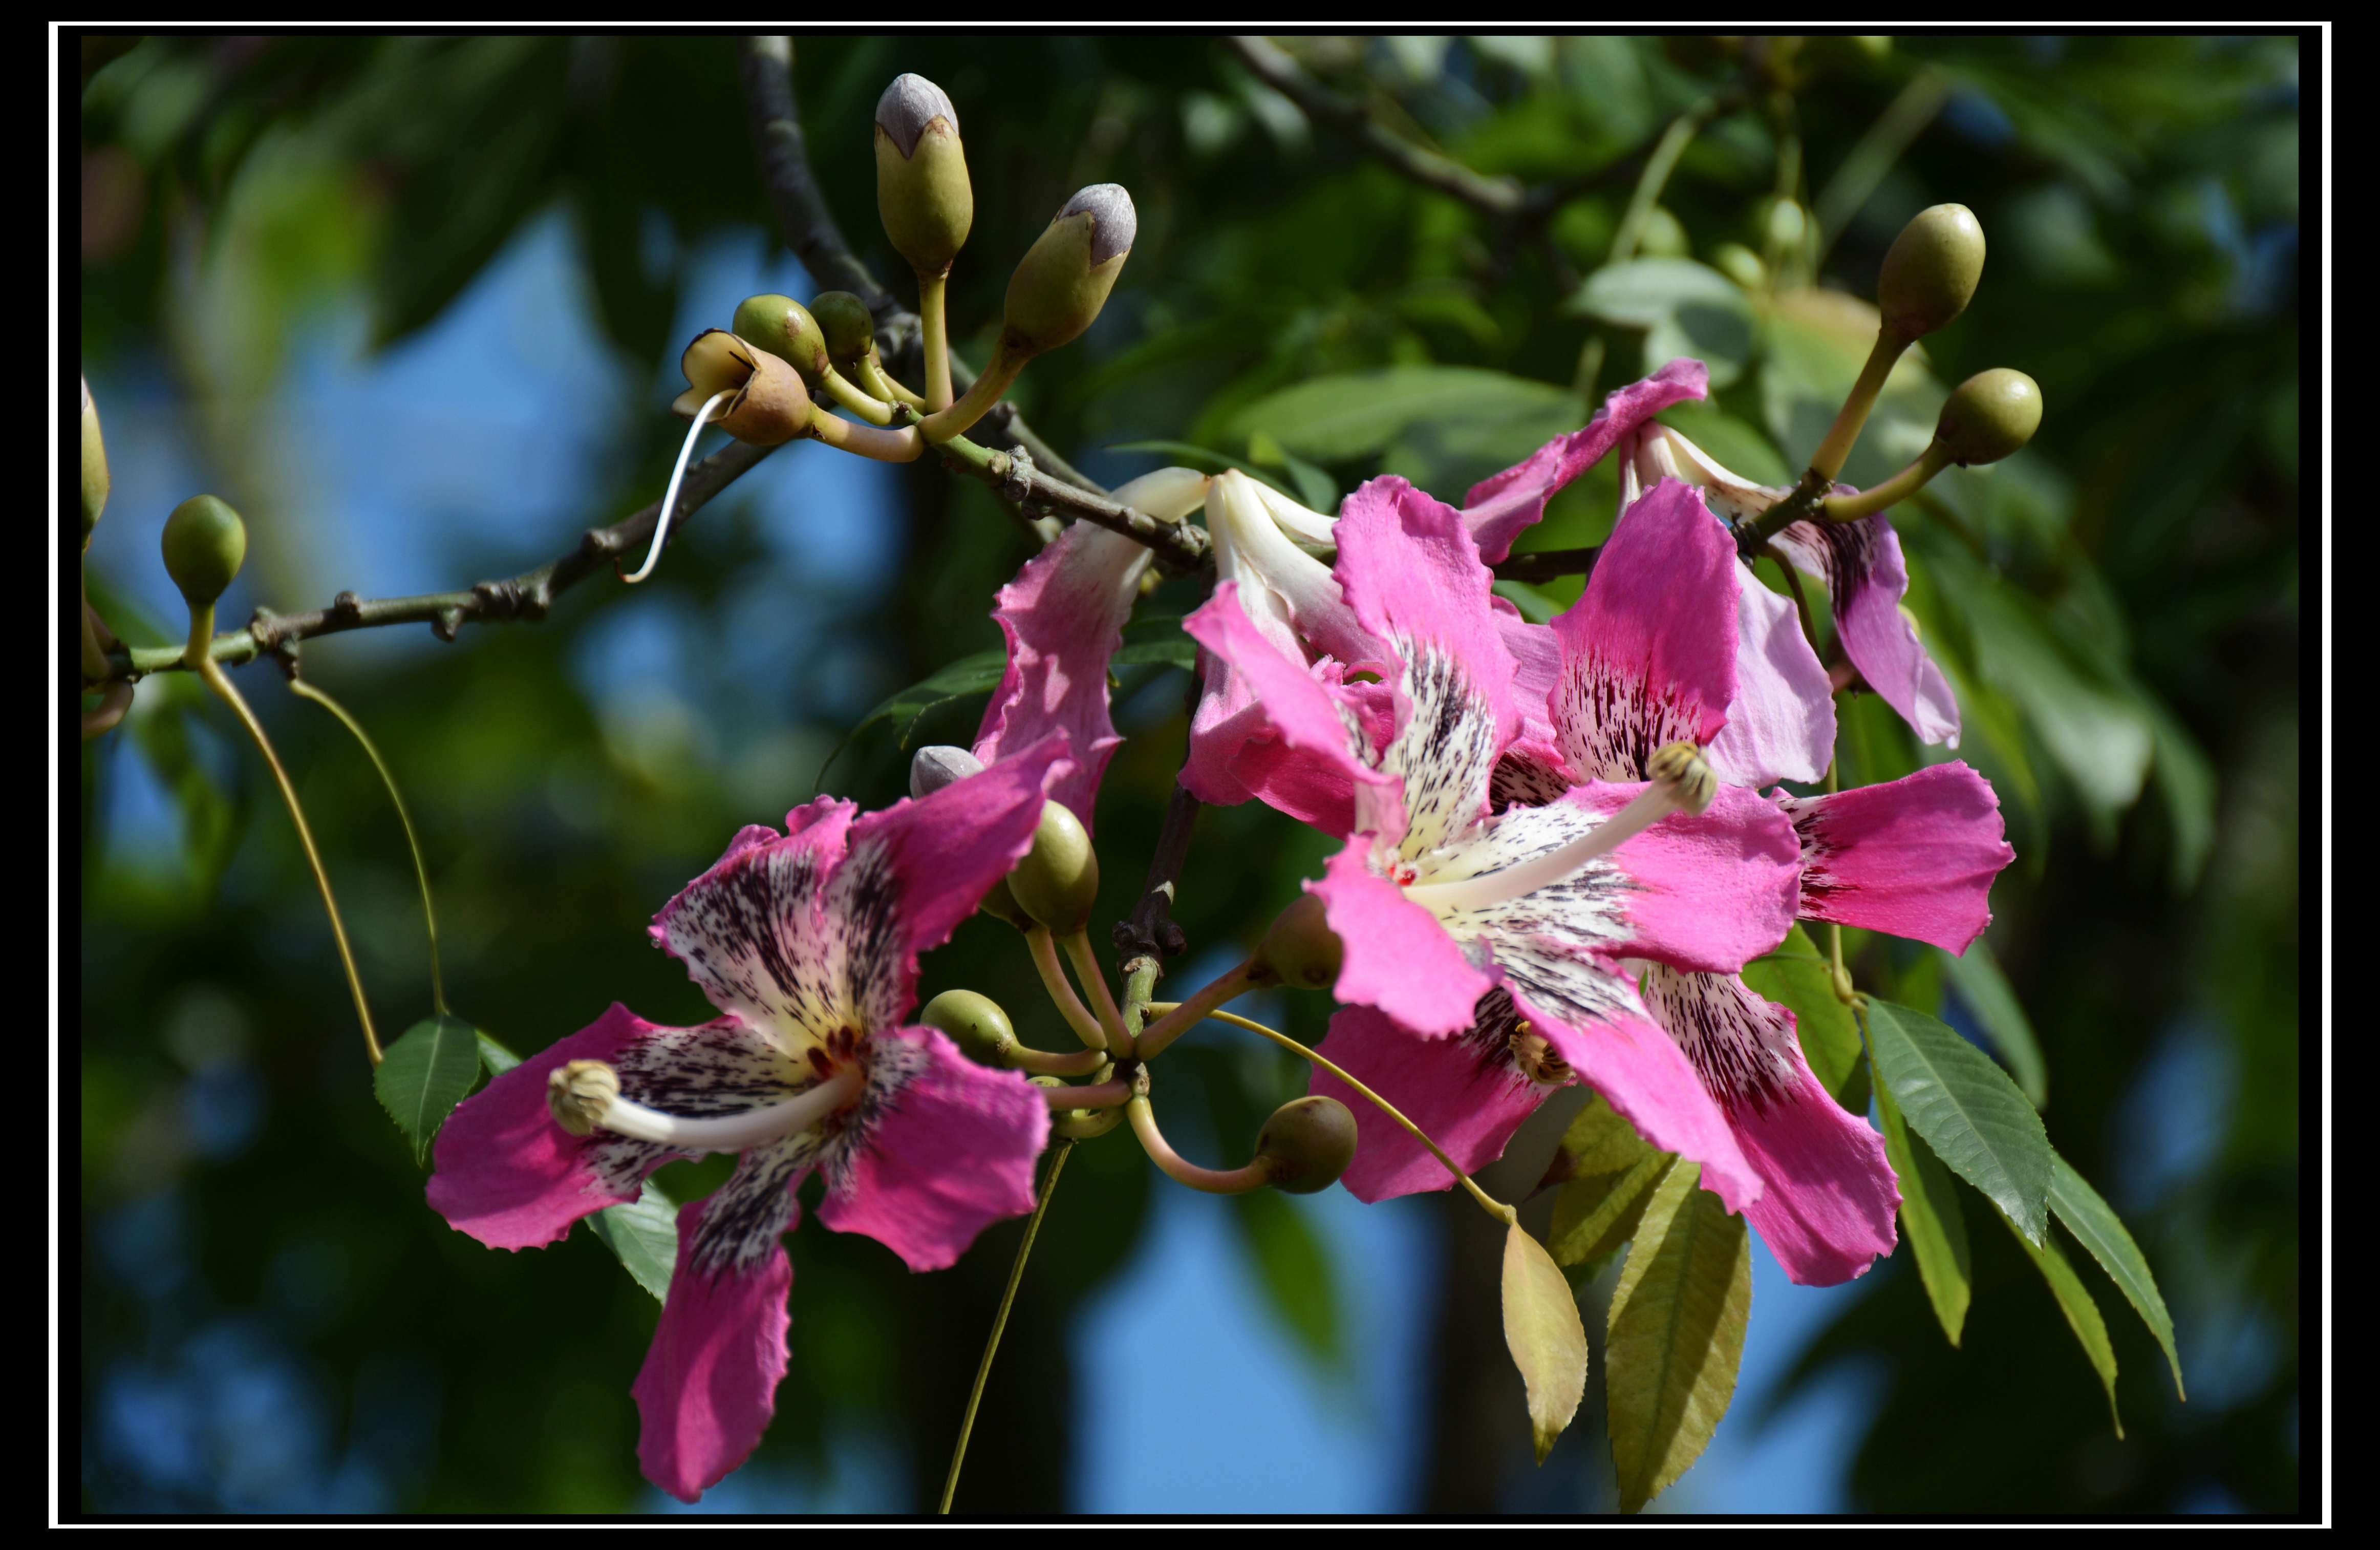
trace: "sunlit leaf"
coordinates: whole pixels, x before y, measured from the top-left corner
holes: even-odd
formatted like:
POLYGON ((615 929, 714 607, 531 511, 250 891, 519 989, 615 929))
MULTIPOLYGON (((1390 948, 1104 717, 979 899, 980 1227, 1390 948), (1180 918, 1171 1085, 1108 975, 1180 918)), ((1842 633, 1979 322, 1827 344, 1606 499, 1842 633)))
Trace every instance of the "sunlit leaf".
POLYGON ((2062 1156, 2055 1157, 2048 1202, 2058 1219, 2100 1264, 2146 1324, 2169 1362, 2179 1396, 2186 1398, 2171 1319, 2145 1258, 2116 1213, 2062 1156))
POLYGON ((2094 1300, 2055 1241, 2046 1237, 2038 1247, 2017 1235, 2020 1243, 2040 1270, 2061 1312, 2105 1388, 2117 1438, 2124 1436, 2116 1392, 2118 1365, 2107 1327, 2094 1300))
POLYGON ((675 1263, 678 1243, 675 1203, 654 1183, 647 1179, 638 1200, 606 1208, 587 1218, 591 1232, 611 1251, 638 1285, 664 1304, 675 1263))
POLYGON ((1961 1000, 1981 1025, 1983 1032, 2009 1066, 2028 1100, 2038 1109, 2046 1107, 2046 1069, 2033 1026, 1985 941, 1978 937, 1961 958, 1936 950, 1944 970, 1961 1000))
POLYGON ((1343 461, 1378 453, 1409 426, 1427 418, 1469 421, 1493 421, 1575 402, 1571 393, 1549 384, 1475 368, 1454 366, 1396 366, 1377 371, 1315 377, 1266 397, 1242 409, 1232 422, 1231 433, 1244 437, 1267 430, 1289 454, 1324 463, 1343 461))
POLYGON ((1729 1214, 1716 1196, 1698 1188, 1699 1166, 1682 1159, 1671 1166, 1648 1202, 1610 1304, 1607 1361, 1607 1418, 1623 1512, 1636 1512, 1682 1474, 1706 1447, 1732 1399, 1751 1302, 1751 1254, 1745 1220, 1729 1214))
MULTIPOLYGON (((1804 930, 1797 923, 1774 951, 1746 965, 1741 973, 1744 983, 1755 993, 1793 1011, 1803 1056, 1828 1092, 1841 1101, 1847 1098, 1864 1052, 1852 1011, 1835 994, 1830 965, 1804 930)), ((1855 1112, 1865 1114, 1864 1100, 1855 1112)))
POLYGON ((1544 1248, 1515 1221, 1508 1227, 1503 1260, 1501 1301, 1507 1347, 1524 1382, 1536 1460, 1540 1464, 1572 1417, 1583 1396, 1588 1361, 1586 1339, 1572 1288, 1544 1248))
POLYGON ((1560 1184, 1547 1247, 1558 1264, 1589 1266, 1615 1251, 1633 1235, 1646 1201, 1673 1156, 1644 1142, 1630 1124, 1598 1093, 1566 1130, 1540 1188, 1560 1184))
POLYGON ((1946 1166, 1983 1192, 2031 1243, 2043 1240, 2052 1153, 2039 1116, 1999 1066, 1937 1019, 1905 1007, 1873 998, 1866 1003, 1866 1019, 1879 1088, 1889 1091, 1911 1128, 1926 1141, 1946 1166))
POLYGON ((432 1017, 417 1023, 387 1048, 374 1074, 375 1094, 404 1133, 413 1141, 418 1162, 425 1159, 432 1140, 446 1118, 476 1082, 480 1071, 480 1035, 468 1023, 451 1017, 432 1017))
POLYGON ((1961 1342, 1964 1318, 1971 1303, 1973 1280, 1970 1245, 1951 1176, 1923 1140, 1911 1134, 1888 1090, 1877 1089, 1876 1098, 1888 1160, 1895 1173, 1900 1197, 1900 1218, 1903 1238, 1911 1245, 1927 1297, 1949 1341, 1955 1349, 1961 1342))
POLYGON ((1275 1190, 1259 1190, 1234 1199, 1234 1214, 1255 1278, 1268 1306, 1300 1346, 1319 1361, 1335 1364, 1346 1355, 1342 1336, 1342 1321, 1333 1260, 1300 1209, 1275 1190))
POLYGON ((1727 386, 1740 376, 1752 353, 1755 323, 1754 311, 1742 289, 1716 270, 1689 259, 1658 257, 1609 265, 1593 273, 1564 310, 1645 331, 1643 370, 1648 373, 1677 358, 1691 357, 1706 362, 1712 388, 1727 386))

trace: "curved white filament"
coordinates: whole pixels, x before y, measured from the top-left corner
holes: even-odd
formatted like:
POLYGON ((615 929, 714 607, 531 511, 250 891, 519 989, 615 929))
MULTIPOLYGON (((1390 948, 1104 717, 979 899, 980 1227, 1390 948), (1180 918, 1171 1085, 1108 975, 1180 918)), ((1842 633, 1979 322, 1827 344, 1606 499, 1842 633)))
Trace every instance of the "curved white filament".
POLYGON ((1568 878, 1591 860, 1605 854, 1684 805, 1676 782, 1657 781, 1597 828, 1544 854, 1510 866, 1451 881, 1411 885, 1402 889, 1406 898, 1441 914, 1455 910, 1485 908, 1523 897, 1568 878))
POLYGON ((654 569, 666 539, 685 471, 701 429, 708 421, 712 409, 723 399, 733 396, 733 389, 712 395, 697 412, 676 460, 661 508, 648 554, 641 567, 635 573, 623 577, 625 583, 636 584, 645 580, 654 569))
POLYGON ((864 1079, 857 1070, 845 1069, 783 1102, 737 1115, 700 1118, 674 1117, 623 1098, 613 1098, 597 1121, 601 1128, 628 1137, 696 1152, 736 1152, 761 1145, 814 1126, 846 1105, 858 1094, 864 1079))

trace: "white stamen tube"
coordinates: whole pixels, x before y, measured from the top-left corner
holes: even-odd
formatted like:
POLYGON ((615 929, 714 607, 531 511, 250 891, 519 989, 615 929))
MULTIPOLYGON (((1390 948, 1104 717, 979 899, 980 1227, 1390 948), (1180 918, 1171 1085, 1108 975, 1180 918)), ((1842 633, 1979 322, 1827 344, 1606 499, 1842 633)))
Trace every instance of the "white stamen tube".
POLYGON ((1597 828, 1547 853, 1514 865, 1453 881, 1412 885, 1403 889, 1406 898, 1441 914, 1451 910, 1484 908, 1516 898, 1567 879, 1581 868, 1685 805, 1675 782, 1656 782, 1597 828))
POLYGON ((764 1144, 815 1126, 856 1097, 864 1081, 860 1072, 845 1068, 787 1101, 734 1116, 697 1118, 670 1116, 621 1097, 613 1099, 595 1121, 601 1128, 627 1137, 695 1152, 735 1152, 764 1144))

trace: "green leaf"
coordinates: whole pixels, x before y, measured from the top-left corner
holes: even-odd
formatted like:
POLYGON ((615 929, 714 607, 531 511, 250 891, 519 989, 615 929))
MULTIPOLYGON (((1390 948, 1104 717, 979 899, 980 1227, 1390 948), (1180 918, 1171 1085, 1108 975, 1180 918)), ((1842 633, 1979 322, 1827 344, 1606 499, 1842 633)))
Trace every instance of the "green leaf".
POLYGON ((2103 1268, 2149 1327, 2170 1364, 2179 1395, 2186 1400, 2172 1322, 2145 1258, 2115 1212, 2062 1156, 2055 1157, 2048 1202, 2058 1217, 2103 1268))
POLYGON ((1515 1221, 1509 1225, 1503 1259, 1501 1302, 1507 1347, 1524 1382, 1536 1461, 1539 1465, 1573 1416, 1583 1395, 1588 1362, 1588 1348, 1574 1293, 1548 1251, 1515 1221))
POLYGON ((1006 651, 1002 647, 971 654, 947 665, 927 678, 885 699, 855 724, 822 763, 814 786, 822 788, 824 775, 836 758, 864 730, 880 720, 901 719, 900 746, 905 751, 919 721, 930 711, 973 694, 989 692, 998 687, 1006 670, 1006 651))
POLYGON ((1311 509, 1328 514, 1336 513, 1340 498, 1336 484, 1323 470, 1287 452, 1270 432, 1259 429, 1251 435, 1249 445, 1250 458, 1258 464, 1282 470, 1296 486, 1296 498, 1311 509))
POLYGON ((2094 1300, 2061 1251, 2046 1236, 2038 1247, 2017 1234, 2020 1242, 2043 1275, 2061 1312, 2104 1385, 2117 1438, 2124 1436, 2115 1392, 2119 1368, 2107 1327, 2094 1300))
POLYGON ((1972 1297, 1972 1268, 1970 1245, 1951 1176, 1924 1141, 1911 1134, 1888 1091, 1878 1090, 1876 1095, 1888 1161, 1896 1175, 1900 1195, 1900 1217, 1904 1237, 1912 1249, 1922 1282, 1949 1344, 1958 1348, 1972 1297))
POLYGON ((1646 1200, 1672 1161, 1672 1154, 1649 1146, 1599 1093, 1569 1127, 1539 1187, 1560 1184, 1547 1245, 1558 1264, 1588 1266, 1614 1252, 1634 1234, 1646 1200))
POLYGON ((1297 1343, 1319 1362, 1339 1364, 1347 1354, 1341 1338, 1342 1324, 1333 1261, 1302 1212, 1277 1190, 1260 1190, 1235 1198, 1234 1216, 1257 1284, 1270 1308, 1297 1343))
POLYGON ((482 1031, 477 1034, 477 1043, 480 1055, 491 1076, 500 1075, 521 1063, 521 1058, 502 1044, 482 1031))
MULTIPOLYGON (((1745 984, 1756 994, 1793 1011, 1803 1056, 1826 1090, 1840 1102, 1846 1100, 1864 1052, 1852 1011, 1835 995, 1830 964, 1798 923, 1776 950, 1746 965, 1741 974, 1745 984)), ((1864 1115, 1866 1105, 1862 1101, 1856 1112, 1864 1115)))
POLYGON ((1756 316, 1743 291, 1716 270, 1686 258, 1646 258, 1604 267, 1593 274, 1562 310, 1626 326, 1645 328, 1644 369, 1648 373, 1676 358, 1691 356, 1706 363, 1713 389, 1736 382, 1752 354, 1756 316))
POLYGON ((2037 1110, 2046 1106, 2046 1069, 2034 1031, 1985 942, 1978 937, 1961 958, 1935 949, 1959 996, 1980 1024, 1985 1034, 2012 1071, 2023 1093, 2037 1110))
POLYGON ((1982 675, 2022 710, 2029 726, 2068 778, 2101 834, 2112 838, 2114 819, 2139 799, 2155 750, 2151 719, 2131 698, 2102 685, 2072 660, 2038 616, 2038 604, 1994 579, 1979 573, 1959 596, 1974 632, 1976 657, 1982 675))
POLYGON ((1607 1362, 1607 1417, 1623 1512, 1635 1513, 1686 1471, 1707 1446, 1733 1396, 1751 1300, 1751 1258, 1746 1224, 1698 1186, 1699 1166, 1681 1159, 1669 1169, 1646 1207, 1610 1305, 1607 1362))
POLYGON ((2139 702, 2150 720, 2155 746, 2153 776, 2166 809, 2172 833, 2171 886, 2184 894, 2194 888, 2213 847, 2216 832, 2216 774, 2204 751, 2167 707, 2152 694, 2143 691, 2139 702))
POLYGON ((637 1201, 605 1208, 587 1219, 591 1232, 610 1250, 638 1285, 664 1305, 677 1254, 676 1205, 658 1186, 647 1179, 637 1201))
POLYGON ((434 1017, 417 1023, 387 1049, 374 1074, 375 1095, 414 1145, 418 1163, 425 1161, 430 1144, 449 1114, 469 1091, 480 1073, 480 1036, 468 1024, 450 1017, 434 1017))
POLYGON ((1111 665, 1116 666, 1154 664, 1188 669, 1195 667, 1197 646, 1187 636, 1177 631, 1172 637, 1128 643, 1119 648, 1111 658, 1111 665))
POLYGON ((1564 610, 1563 606, 1529 583, 1500 580, 1491 584, 1492 593, 1512 602, 1529 623, 1545 625, 1564 610))
POLYGON ((1945 1165, 1985 1194, 2032 1244, 2043 1241, 2052 1153, 2039 1116, 1999 1066, 1937 1019, 1905 1007, 1871 997, 1864 1006, 1876 1080, 1890 1093, 1912 1129, 1927 1141, 1945 1165))
POLYGON ((1234 416, 1227 433, 1246 437, 1260 430, 1269 432, 1288 453, 1323 464, 1344 461, 1377 454, 1408 427, 1427 419, 1495 422, 1556 406, 1576 407, 1572 394, 1550 384, 1471 367, 1410 365, 1312 378, 1257 400, 1234 416))

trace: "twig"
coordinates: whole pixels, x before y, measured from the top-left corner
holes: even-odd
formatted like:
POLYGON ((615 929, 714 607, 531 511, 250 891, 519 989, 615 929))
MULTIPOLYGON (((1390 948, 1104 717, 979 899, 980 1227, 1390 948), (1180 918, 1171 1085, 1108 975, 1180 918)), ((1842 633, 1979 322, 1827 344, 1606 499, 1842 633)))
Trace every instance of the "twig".
POLYGON ((1124 971, 1129 978, 1135 958, 1160 959, 1179 955, 1187 947, 1184 932, 1169 916, 1179 877, 1200 806, 1199 800, 1177 781, 1152 858, 1145 890, 1130 917, 1115 923, 1111 931, 1114 946, 1126 958, 1124 971))
POLYGON ((1150 547, 1162 572, 1176 576, 1208 571, 1212 566, 1211 545, 1203 530, 1187 523, 1169 523, 1098 494, 1069 485, 1043 474, 1026 458, 983 446, 959 436, 941 448, 945 465, 981 479, 1029 515, 1048 514, 1089 520, 1150 547))
POLYGON ((1536 583, 1569 575, 1591 573, 1598 556, 1600 546, 1585 547, 1528 553, 1512 555, 1492 567, 1492 573, 1499 580, 1536 583))

